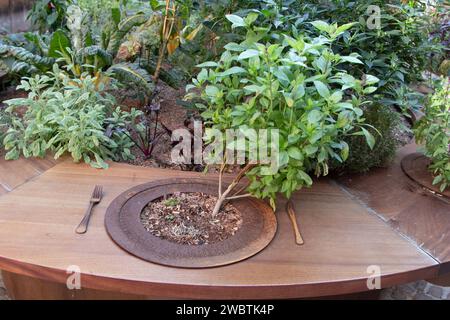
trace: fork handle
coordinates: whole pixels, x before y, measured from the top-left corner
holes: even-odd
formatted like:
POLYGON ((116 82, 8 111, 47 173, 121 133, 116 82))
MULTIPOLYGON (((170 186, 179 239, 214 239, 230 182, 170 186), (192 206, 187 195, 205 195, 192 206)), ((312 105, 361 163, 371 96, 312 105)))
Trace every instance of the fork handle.
POLYGON ((84 217, 79 225, 76 229, 76 233, 81 234, 83 234, 87 232, 89 222, 91 217, 92 211, 93 205, 94 207, 94 202, 90 202, 90 203, 84 217))

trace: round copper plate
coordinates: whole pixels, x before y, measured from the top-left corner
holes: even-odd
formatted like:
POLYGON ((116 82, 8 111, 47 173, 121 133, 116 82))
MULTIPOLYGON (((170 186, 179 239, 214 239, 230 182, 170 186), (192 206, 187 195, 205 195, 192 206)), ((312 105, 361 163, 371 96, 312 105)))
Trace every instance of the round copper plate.
POLYGON ((432 191, 445 197, 450 198, 450 192, 449 190, 442 192, 439 189, 439 185, 432 185, 433 177, 432 173, 427 169, 430 164, 430 159, 424 155, 420 153, 414 153, 408 155, 402 159, 401 164, 402 169, 405 174, 411 179, 426 189, 432 191))
POLYGON ((237 232, 232 236, 220 242, 204 245, 185 245, 162 239, 153 235, 145 229, 140 220, 140 215, 143 209, 148 203, 165 195, 173 194, 175 192, 202 192, 208 194, 217 195, 217 184, 211 181, 203 179, 176 179, 160 180, 137 186, 130 189, 117 197, 108 208, 105 217, 105 224, 109 235, 118 245, 130 253, 147 261, 164 265, 188 268, 199 268, 214 267, 234 263, 250 257, 264 249, 271 241, 276 233, 277 225, 276 219, 272 209, 265 202, 251 198, 245 198, 233 201, 233 205, 242 215, 243 223, 237 232))

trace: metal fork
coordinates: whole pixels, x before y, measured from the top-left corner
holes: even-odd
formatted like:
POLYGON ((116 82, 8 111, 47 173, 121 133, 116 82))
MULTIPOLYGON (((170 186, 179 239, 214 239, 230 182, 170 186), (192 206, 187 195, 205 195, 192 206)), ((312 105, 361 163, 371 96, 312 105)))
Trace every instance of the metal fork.
POLYGON ((91 217, 92 211, 93 206, 101 201, 103 194, 103 190, 102 186, 98 185, 96 185, 93 192, 91 197, 89 206, 81 222, 75 231, 79 234, 83 234, 87 232, 89 222, 91 217))

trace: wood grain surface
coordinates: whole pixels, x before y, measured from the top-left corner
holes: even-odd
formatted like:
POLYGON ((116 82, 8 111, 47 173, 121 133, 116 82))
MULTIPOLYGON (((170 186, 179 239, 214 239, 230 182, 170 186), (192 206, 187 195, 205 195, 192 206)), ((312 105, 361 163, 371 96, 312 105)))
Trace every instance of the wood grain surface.
MULTIPOLYGON (((333 181, 326 179, 316 181, 314 187, 297 192, 293 197, 305 244, 301 246, 296 245, 288 215, 285 211, 285 199, 278 199, 278 231, 274 239, 266 249, 250 259, 228 266, 196 270, 166 267, 146 262, 123 251, 108 237, 104 225, 104 214, 111 201, 123 191, 135 185, 155 180, 176 177, 205 177, 197 173, 135 167, 122 164, 112 164, 109 170, 97 170, 82 164, 76 164, 66 161, 58 164, 41 175, 11 192, 0 197, 0 268, 9 272, 65 284, 67 276, 66 269, 72 265, 79 266, 82 272, 81 281, 84 288, 118 292, 158 298, 231 298, 236 299, 259 298, 290 298, 313 297, 367 291, 368 267, 374 265, 380 267, 382 288, 419 279, 431 278, 437 275, 439 264, 410 241, 396 232, 375 214, 362 205, 333 181), (94 210, 89 232, 83 235, 75 234, 74 229, 82 217, 92 190, 97 183, 104 186, 104 199, 94 210)), ((217 179, 214 175, 205 178, 217 179)))
POLYGON ((398 153, 394 164, 386 168, 375 169, 363 175, 351 175, 340 178, 339 181, 357 198, 368 206, 397 231, 409 239, 432 256, 441 263, 440 274, 450 272, 450 202, 443 197, 435 196, 407 177, 403 172, 400 165, 401 161, 406 155, 416 152, 417 146, 412 144, 401 149, 398 153))
POLYGON ((58 162, 52 158, 54 157, 48 156, 44 159, 32 158, 27 159, 23 158, 13 161, 5 161, 4 156, 0 156, 0 195, 11 191, 30 180, 40 175, 55 165, 58 162))

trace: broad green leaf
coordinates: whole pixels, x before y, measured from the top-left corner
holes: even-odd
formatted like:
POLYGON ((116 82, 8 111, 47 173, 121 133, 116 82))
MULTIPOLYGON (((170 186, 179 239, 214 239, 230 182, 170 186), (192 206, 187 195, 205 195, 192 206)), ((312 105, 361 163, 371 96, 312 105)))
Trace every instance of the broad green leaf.
POLYGON ((340 57, 341 61, 353 63, 359 64, 363 64, 363 62, 356 57, 352 56, 342 56, 340 57))
POLYGON ((349 29, 357 23, 348 23, 343 25, 342 25, 336 29, 335 34, 339 35, 340 33, 344 32, 349 29))
POLYGON ((299 177, 305 182, 306 182, 307 185, 310 186, 314 183, 313 182, 311 178, 307 173, 302 170, 299 170, 298 173, 299 177))
POLYGON ((320 96, 321 96, 326 99, 330 97, 330 92, 327 85, 326 85, 322 82, 317 80, 313 82, 315 83, 314 84, 320 96))
POLYGON ((365 84, 368 85, 372 85, 379 82, 380 80, 380 79, 372 75, 367 74, 366 76, 365 74, 365 84))
POLYGON ((205 62, 197 65, 195 66, 199 68, 214 67, 218 67, 220 65, 216 62, 210 61, 205 62))
POLYGON ((65 34, 62 30, 58 30, 54 32, 50 41, 49 51, 48 52, 48 56, 53 58, 57 58, 61 57, 61 53, 64 54, 68 54, 68 52, 67 48, 71 49, 71 44, 70 40, 65 34))
POLYGON ((313 110, 308 113, 308 120, 310 123, 317 124, 322 118, 322 113, 318 110, 313 110))
POLYGON ((236 43, 232 42, 230 42, 224 46, 224 49, 231 51, 235 51, 240 52, 244 51, 245 49, 244 47, 236 43))
POLYGON ((342 141, 341 144, 343 146, 341 150, 341 157, 343 161, 346 161, 348 159, 349 153, 349 145, 344 141, 342 141))
POLYGON ((375 139, 371 133, 367 130, 365 128, 361 128, 361 130, 363 134, 365 137, 367 143, 371 150, 372 149, 373 149, 375 145, 375 139))
POLYGON ((217 76, 223 77, 235 74, 243 73, 247 73, 247 70, 243 69, 245 68, 235 66, 221 73, 217 74, 217 76))
POLYGON ((259 51, 254 49, 249 49, 243 52, 238 56, 238 60, 242 60, 250 58, 257 56, 259 56, 259 51))
POLYGON ((292 146, 293 147, 289 147, 288 152, 289 156, 294 159, 299 160, 303 160, 303 155, 298 147, 292 146))
POLYGON ((363 93, 366 94, 370 94, 376 91, 379 88, 375 87, 371 86, 372 87, 368 87, 363 90, 363 93))
POLYGON ((219 92, 219 89, 218 88, 214 86, 208 85, 207 87, 206 85, 205 92, 206 94, 211 97, 216 97, 219 92))
POLYGON ((438 184, 442 181, 443 181, 443 176, 441 175, 439 175, 435 177, 432 183, 433 185, 437 185, 438 184))
POLYGON ((226 19, 230 21, 232 24, 232 28, 241 27, 247 26, 243 18, 239 16, 230 14, 228 14, 227 16, 226 14, 226 19))
POLYGON ((323 32, 325 32, 329 33, 330 29, 330 25, 324 21, 315 21, 310 23, 319 30, 323 32))
POLYGON ((307 145, 304 149, 308 156, 309 156, 317 152, 318 148, 317 146, 309 145, 307 145))

